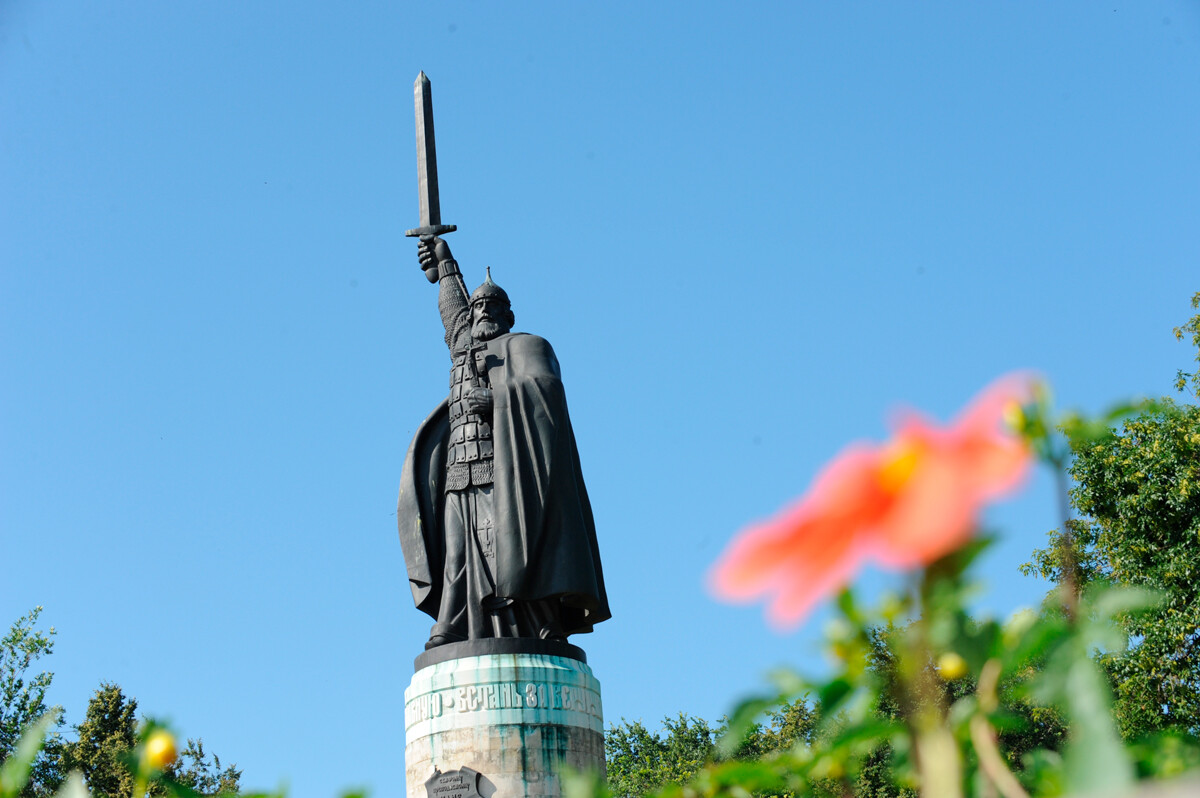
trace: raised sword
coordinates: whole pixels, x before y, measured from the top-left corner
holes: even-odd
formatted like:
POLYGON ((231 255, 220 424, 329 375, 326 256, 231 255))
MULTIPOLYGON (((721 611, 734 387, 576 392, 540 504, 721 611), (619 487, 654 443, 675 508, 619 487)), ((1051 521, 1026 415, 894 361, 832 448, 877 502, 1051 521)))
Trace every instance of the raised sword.
MULTIPOLYGON (((452 232, 457 229, 456 225, 445 225, 441 223, 431 85, 427 76, 421 71, 414 84, 420 227, 406 231, 405 235, 424 239, 452 232)), ((437 269, 425 272, 431 282, 437 282, 437 269)))

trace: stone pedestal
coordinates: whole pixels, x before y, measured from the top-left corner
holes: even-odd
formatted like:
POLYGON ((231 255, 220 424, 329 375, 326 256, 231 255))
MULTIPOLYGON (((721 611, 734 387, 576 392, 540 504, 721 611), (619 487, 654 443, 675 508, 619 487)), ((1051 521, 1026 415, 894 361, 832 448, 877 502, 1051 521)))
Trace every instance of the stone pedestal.
POLYGON ((476 790, 481 798, 560 798, 561 792, 558 770, 563 764, 578 770, 604 771, 603 724, 599 681, 592 674, 582 650, 568 644, 534 640, 494 639, 446 645, 430 650, 417 659, 415 676, 405 694, 407 798, 472 798, 476 790))

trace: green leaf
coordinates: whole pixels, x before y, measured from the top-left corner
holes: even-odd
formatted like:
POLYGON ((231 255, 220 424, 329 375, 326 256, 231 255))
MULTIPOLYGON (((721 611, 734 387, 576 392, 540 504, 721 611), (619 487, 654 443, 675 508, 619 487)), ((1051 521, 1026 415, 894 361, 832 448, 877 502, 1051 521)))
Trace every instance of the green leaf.
POLYGON ((1080 794, 1108 794, 1125 790, 1133 784, 1133 766, 1112 720, 1107 684, 1096 664, 1089 656, 1077 656, 1066 675, 1066 691, 1067 709, 1071 719, 1070 735, 1064 753, 1066 784, 1070 791, 1080 794))
POLYGON ((1089 604, 1096 617, 1106 621, 1115 619, 1120 615, 1142 612, 1157 608, 1162 604, 1163 600, 1161 593, 1151 590, 1132 587, 1119 587, 1100 590, 1089 596, 1089 604))
MULTIPOLYGON (((169 794, 175 798, 204 798, 203 794, 196 790, 182 783, 166 774, 160 774, 156 780, 166 788, 169 794)), ((131 766, 136 767, 136 759, 130 755, 127 761, 131 763, 131 766)))
POLYGON ((1035 616, 1026 626, 1022 619, 1017 619, 1000 637, 1001 648, 995 652, 1001 659, 1004 674, 1008 674, 1046 655, 1050 649, 1060 642, 1067 631, 1067 621, 1059 615, 1051 615, 1043 611, 1035 616))
POLYGON ((739 748, 747 736, 756 728, 758 719, 769 710, 780 705, 781 701, 778 696, 768 698, 759 696, 744 700, 735 708, 727 724, 726 731, 718 743, 718 750, 722 756, 732 756, 739 748))
POLYGON ((840 591, 836 599, 836 604, 839 609, 846 618, 856 623, 861 622, 861 613, 858 609, 855 596, 853 591, 849 586, 840 591))
POLYGON ((996 537, 992 532, 981 532, 961 547, 950 552, 931 564, 926 570, 925 581, 930 584, 938 581, 947 579, 954 580, 961 576, 972 563, 983 553, 995 543, 996 537))
POLYGON ((560 774, 563 798, 607 798, 612 794, 598 773, 590 771, 581 772, 571 768, 565 768, 560 774))
POLYGON ((793 698, 798 697, 807 692, 810 688, 808 680, 791 668, 779 668, 768 672, 767 679, 776 689, 778 693, 777 699, 780 704, 790 702, 793 698))
POLYGON ((847 748, 856 751, 866 748, 873 748, 880 743, 890 741, 896 736, 905 731, 905 727, 901 722, 884 719, 874 719, 849 726, 836 734, 830 742, 831 749, 847 748))
POLYGON ((57 721, 58 713, 55 709, 46 713, 28 728, 21 737, 12 756, 7 759, 0 768, 0 798, 16 798, 27 783, 33 763, 44 745, 47 732, 57 721))
POLYGON ((78 771, 72 771, 62 785, 56 794, 54 798, 90 798, 89 794, 86 788, 82 774, 78 771))
POLYGON ((1044 749, 1035 749, 1023 755, 1022 764, 1024 769, 1022 781, 1032 787, 1031 792, 1036 795, 1057 796, 1067 791, 1063 781, 1063 767, 1062 758, 1058 753, 1044 749))
POLYGON ((772 761, 732 761, 717 766, 701 773, 697 780, 698 785, 705 789, 705 794, 711 794, 709 790, 718 791, 724 788, 731 794, 745 796, 767 794, 779 795, 787 786, 787 778, 772 761))
POLYGON ((838 677, 823 685, 819 690, 817 695, 819 712, 826 717, 834 715, 843 702, 851 693, 854 689, 854 685, 845 678, 838 677))

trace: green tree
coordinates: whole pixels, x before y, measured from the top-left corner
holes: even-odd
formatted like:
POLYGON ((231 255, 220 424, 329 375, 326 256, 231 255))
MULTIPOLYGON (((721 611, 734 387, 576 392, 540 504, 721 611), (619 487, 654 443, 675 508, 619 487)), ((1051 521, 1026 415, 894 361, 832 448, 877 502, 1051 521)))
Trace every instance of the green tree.
MULTIPOLYGON (((1191 342, 1197 349, 1196 362, 1200 365, 1200 314, 1193 316, 1187 323, 1174 329, 1174 334, 1177 340, 1183 340, 1186 335, 1190 337, 1191 342)), ((1175 385, 1176 390, 1182 393, 1187 389, 1190 382, 1192 395, 1200 399, 1200 366, 1194 373, 1178 370, 1175 385)), ((1191 308, 1200 310, 1200 292, 1196 292, 1191 299, 1191 308)))
POLYGON ((65 760, 69 769, 81 771, 89 788, 94 795, 106 798, 131 798, 135 782, 126 761, 133 751, 136 741, 136 699, 126 697, 119 686, 104 682, 89 702, 84 720, 76 728, 78 739, 67 746, 65 760))
POLYGON ((189 738, 176 763, 166 770, 166 774, 179 783, 205 796, 214 796, 220 794, 236 794, 240 789, 241 772, 234 764, 222 768, 219 756, 206 754, 202 740, 189 738))
POLYGON ((813 740, 819 718, 818 710, 805 699, 801 698, 784 704, 771 712, 766 725, 759 730, 761 753, 767 754, 788 750, 800 744, 810 745, 813 740))
MULTIPOLYGON (((80 770, 94 795, 121 798, 132 795, 134 782, 129 766, 137 740, 136 699, 126 697, 116 684, 103 683, 90 700, 83 723, 75 727, 77 739, 67 743, 56 730, 62 723, 62 707, 46 707, 45 698, 54 674, 44 671, 32 677, 27 673, 35 661, 52 653, 56 631, 52 626, 46 633, 36 627, 43 607, 37 607, 14 623, 0 644, 0 766, 13 755, 24 731, 49 712, 56 717, 43 747, 33 763, 29 779, 20 793, 22 798, 47 798, 58 791, 70 770, 80 770)), ((241 772, 234 764, 223 767, 218 756, 206 753, 201 739, 188 739, 186 747, 164 773, 169 779, 204 796, 239 792, 241 772)), ((152 786, 151 794, 166 794, 162 785, 152 786)))
MULTIPOLYGON (((53 677, 52 673, 44 671, 32 676, 27 673, 35 661, 52 653, 55 633, 53 626, 45 633, 36 627, 42 609, 40 605, 12 624, 8 633, 0 642, 0 751, 0 765, 12 755, 23 731, 47 712, 54 712, 61 718, 61 707, 46 707, 45 698, 53 677)), ((34 762, 30 779, 21 794, 29 798, 53 794, 62 782, 61 754, 62 742, 59 733, 52 731, 45 746, 34 762)))
POLYGON ((616 796, 639 796, 668 784, 681 784, 691 779, 703 766, 714 759, 716 731, 703 719, 681 713, 675 718, 668 717, 663 720, 664 733, 651 733, 641 721, 625 722, 610 726, 605 736, 605 749, 609 785, 616 796))
MULTIPOLYGON (((728 731, 725 723, 715 726, 700 718, 682 713, 675 717, 664 717, 662 732, 650 732, 641 721, 612 724, 604 735, 609 787, 616 796, 639 796, 671 784, 679 785, 690 781, 705 765, 723 759, 716 742, 728 731)), ((744 734, 729 759, 750 761, 811 742, 817 720, 816 710, 805 699, 798 699, 772 710, 765 724, 756 725, 744 734)))
MULTIPOLYGON (((1069 523, 1066 535, 1061 529, 1050 533, 1049 546, 1036 552, 1024 569, 1062 584, 1072 570, 1081 590, 1091 584, 1115 584, 1147 588, 1161 596, 1161 604, 1153 611, 1124 615, 1120 620, 1131 641, 1128 652, 1101 656, 1117 694, 1114 711, 1122 732, 1128 740, 1164 729, 1195 736, 1200 730, 1200 447, 1200 408, 1163 398, 1150 409, 1133 416, 1109 436, 1076 446, 1070 473, 1074 481, 1070 502, 1082 517, 1069 523)), ((1190 332, 1192 343, 1200 347, 1200 314, 1175 331, 1177 339, 1190 332)), ((1180 371, 1176 385, 1181 391, 1190 383, 1200 391, 1200 371, 1190 374, 1180 371)), ((1200 294, 1194 295, 1191 306, 1200 308, 1200 294)))
MULTIPOLYGON (((137 732, 137 699, 125 696, 119 685, 104 682, 90 701, 84 721, 76 727, 78 739, 66 747, 65 761, 69 768, 80 770, 93 794, 107 798, 127 798, 133 794, 134 779, 128 765, 138 741, 137 732)), ((222 767, 219 757, 205 752, 202 739, 189 739, 178 759, 166 769, 165 776, 203 795, 236 794, 240 788, 241 771, 234 765, 222 767)), ((168 792, 160 785, 151 787, 152 795, 164 795, 168 792)))

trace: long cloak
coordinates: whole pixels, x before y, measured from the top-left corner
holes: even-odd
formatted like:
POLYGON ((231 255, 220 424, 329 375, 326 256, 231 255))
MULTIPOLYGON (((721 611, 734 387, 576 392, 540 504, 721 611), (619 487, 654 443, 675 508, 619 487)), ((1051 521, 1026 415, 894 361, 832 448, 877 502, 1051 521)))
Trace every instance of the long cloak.
MULTIPOLYGON (((549 343, 539 337, 521 333, 502 335, 488 342, 484 363, 493 394, 494 482, 493 486, 496 551, 496 596, 524 601, 558 599, 565 634, 589 632, 594 624, 610 618, 592 512, 583 478, 557 360, 549 343)), ((419 428, 407 452, 402 472, 398 509, 399 534, 416 607, 437 619, 444 568, 444 531, 443 522, 446 443, 449 432, 447 403, 443 401, 419 428)))

